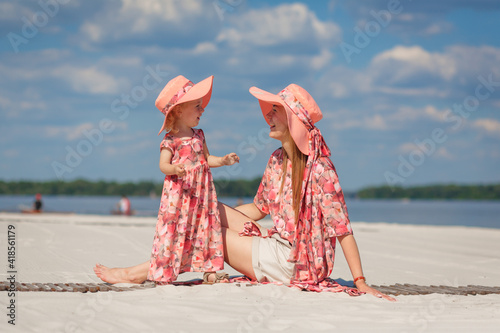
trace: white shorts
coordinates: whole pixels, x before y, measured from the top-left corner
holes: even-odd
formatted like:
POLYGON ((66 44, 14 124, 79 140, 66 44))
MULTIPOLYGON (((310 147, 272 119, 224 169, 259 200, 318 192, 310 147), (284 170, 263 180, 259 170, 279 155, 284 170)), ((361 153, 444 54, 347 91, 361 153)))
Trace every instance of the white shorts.
POLYGON ((263 282, 267 281, 272 282, 282 282, 286 284, 289 284, 296 264, 288 262, 288 260, 291 250, 291 246, 289 242, 281 237, 277 233, 268 238, 252 237, 252 265, 258 282, 263 282))

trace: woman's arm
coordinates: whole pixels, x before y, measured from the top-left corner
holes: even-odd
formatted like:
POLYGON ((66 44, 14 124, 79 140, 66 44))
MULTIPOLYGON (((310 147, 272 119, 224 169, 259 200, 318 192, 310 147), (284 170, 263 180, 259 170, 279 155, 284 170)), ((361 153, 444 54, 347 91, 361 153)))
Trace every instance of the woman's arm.
POLYGON ((159 166, 161 171, 166 175, 176 175, 181 177, 185 175, 186 172, 183 164, 174 164, 176 165, 171 164, 172 154, 171 150, 169 149, 165 148, 161 150, 159 166))
MULTIPOLYGON (((345 257, 353 277, 355 279, 363 276, 363 272, 358 248, 354 237, 351 233, 351 235, 347 235, 338 237, 340 243, 345 257)), ((390 296, 386 295, 371 287, 367 285, 365 279, 358 279, 355 283, 358 290, 368 293, 380 298, 384 298, 391 301, 396 301, 396 299, 390 296)))
POLYGON ((235 209, 247 216, 251 219, 255 221, 261 220, 263 218, 268 215, 258 209, 255 203, 248 203, 250 204, 246 204, 235 207, 235 209))

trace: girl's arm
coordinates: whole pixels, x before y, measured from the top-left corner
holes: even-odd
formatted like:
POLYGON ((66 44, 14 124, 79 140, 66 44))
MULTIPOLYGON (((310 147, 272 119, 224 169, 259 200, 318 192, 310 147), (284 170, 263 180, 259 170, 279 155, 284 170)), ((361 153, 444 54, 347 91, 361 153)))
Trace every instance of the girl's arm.
POLYGON ((206 142, 204 142, 204 154, 209 166, 212 168, 219 167, 226 165, 232 165, 237 162, 239 162, 239 158, 236 153, 231 153, 221 157, 214 156, 209 154, 209 151, 206 142))
MULTIPOLYGON (((355 279, 363 276, 363 272, 358 248, 354 237, 352 234, 338 237, 338 239, 342 247, 343 252, 353 277, 355 279)), ((365 279, 358 279, 355 283, 358 290, 371 294, 377 297, 386 299, 392 301, 396 301, 396 299, 384 294, 373 288, 367 285, 365 279)))
POLYGON ((161 150, 159 166, 161 171, 166 175, 176 175, 181 177, 185 175, 186 172, 183 164, 174 164, 176 165, 171 164, 172 154, 171 150, 169 149, 165 148, 161 150))

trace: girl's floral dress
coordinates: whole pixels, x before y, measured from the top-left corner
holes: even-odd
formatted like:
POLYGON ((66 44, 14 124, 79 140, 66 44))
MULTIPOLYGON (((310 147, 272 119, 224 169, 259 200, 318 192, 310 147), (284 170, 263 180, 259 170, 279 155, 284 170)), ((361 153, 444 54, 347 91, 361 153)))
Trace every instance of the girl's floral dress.
POLYGON ((151 257, 147 280, 165 283, 170 283, 176 280, 180 273, 191 271, 199 272, 216 271, 223 269, 224 262, 221 226, 215 189, 211 172, 203 151, 203 147, 205 140, 203 131, 199 129, 193 129, 193 136, 189 138, 175 138, 167 133, 161 144, 161 149, 170 149, 172 153, 171 164, 185 164, 186 175, 182 177, 171 175, 165 177, 151 257))

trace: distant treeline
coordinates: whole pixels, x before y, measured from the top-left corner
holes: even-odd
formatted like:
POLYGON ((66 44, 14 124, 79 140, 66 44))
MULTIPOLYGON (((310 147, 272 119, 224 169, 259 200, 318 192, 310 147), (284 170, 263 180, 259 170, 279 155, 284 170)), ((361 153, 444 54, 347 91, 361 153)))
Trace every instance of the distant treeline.
MULTIPOLYGON (((40 193, 44 195, 83 195, 94 196, 98 195, 109 196, 118 196, 122 195, 131 196, 138 196, 161 195, 163 183, 156 183, 151 181, 129 182, 121 183, 113 181, 91 181, 83 179, 77 179, 79 180, 67 181, 0 181, 0 195, 33 195, 36 193, 40 193)), ((250 180, 218 180, 214 181, 218 196, 245 197, 253 197, 257 191, 261 177, 250 180)))
MULTIPOLYGON (((121 183, 113 181, 91 181, 83 179, 69 181, 0 181, 0 195, 32 195, 39 193, 46 195, 89 195, 118 196, 122 195, 133 196, 140 196, 161 195, 163 184, 150 181, 130 182, 121 183)), ((357 192, 344 193, 346 197, 351 197, 377 199, 398 199, 402 198, 417 199, 463 199, 486 200, 500 200, 500 184, 484 185, 445 185, 444 184, 414 187, 393 187, 385 186, 365 188, 357 192)), ((214 180, 215 186, 219 197, 253 197, 256 193, 262 177, 249 180, 244 179, 228 180, 214 180)))
POLYGON ((459 185, 449 184, 447 185, 433 185, 413 187, 392 187, 386 186, 365 188, 357 192, 357 198, 390 199, 408 198, 411 199, 457 199, 480 200, 500 200, 500 184, 482 185, 459 185))

